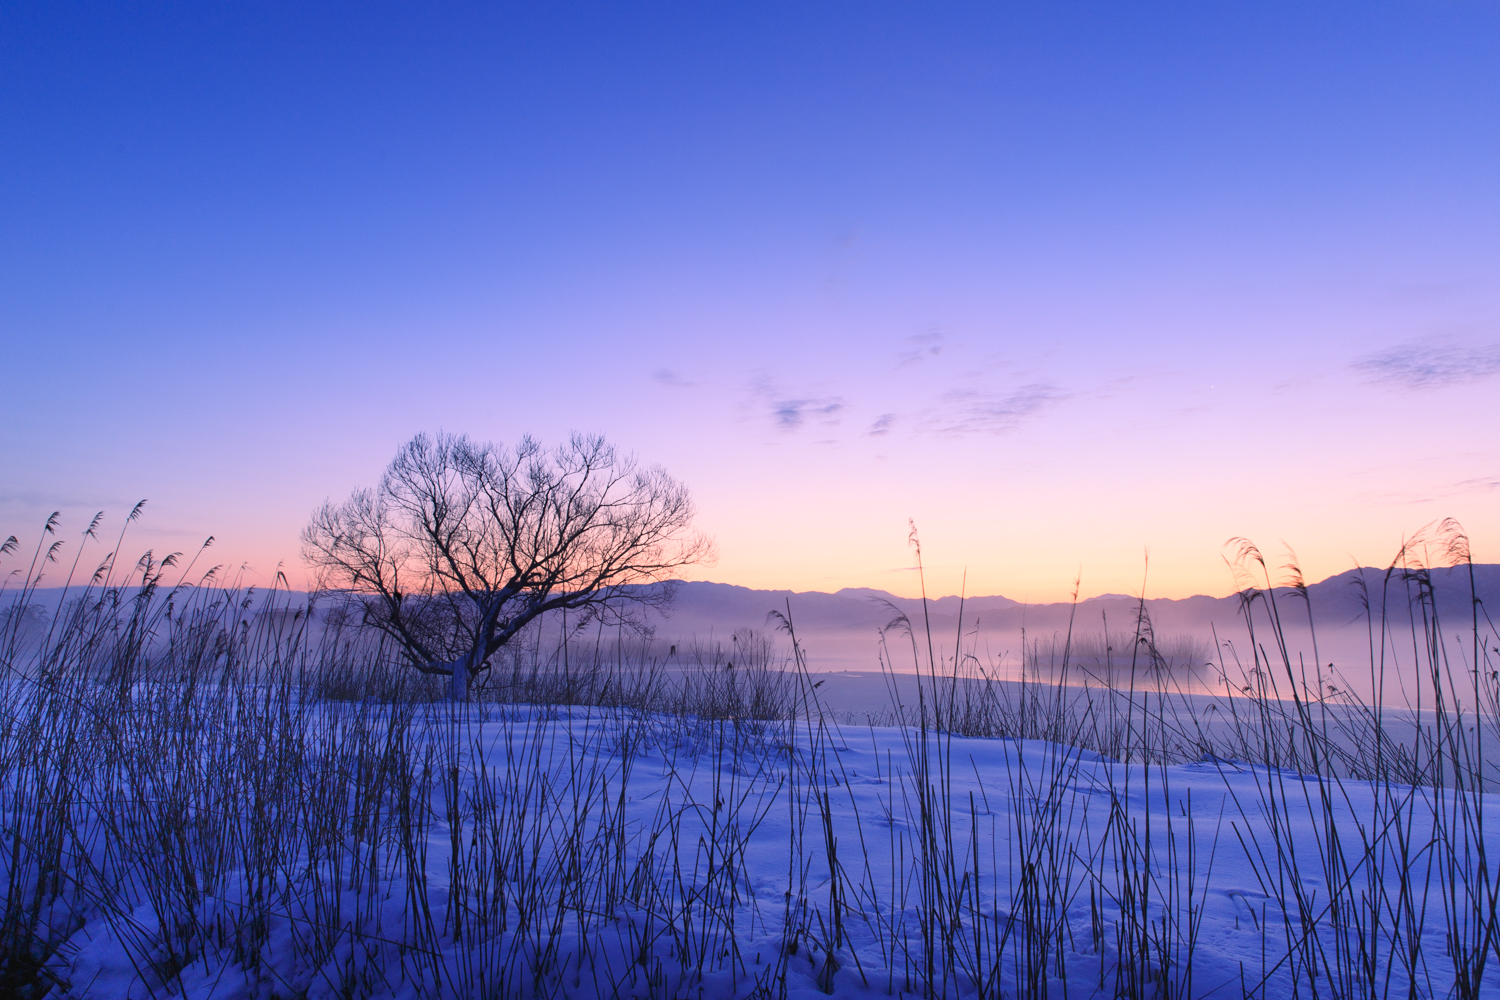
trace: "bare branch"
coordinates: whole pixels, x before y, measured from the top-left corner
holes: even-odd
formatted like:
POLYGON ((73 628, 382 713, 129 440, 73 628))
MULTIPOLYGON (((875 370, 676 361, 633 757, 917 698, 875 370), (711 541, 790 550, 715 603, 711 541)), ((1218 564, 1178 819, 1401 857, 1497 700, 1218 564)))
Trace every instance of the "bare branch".
POLYGON ((620 456, 600 435, 574 434, 566 444, 550 449, 525 436, 513 450, 452 435, 418 435, 400 449, 376 488, 357 490, 343 504, 326 503, 314 513, 302 537, 304 559, 315 569, 320 588, 342 593, 359 606, 362 623, 392 638, 419 671, 454 675, 454 697, 463 697, 468 679, 528 624, 551 611, 589 609, 616 613, 625 604, 658 604, 670 599, 671 587, 642 587, 670 582, 683 567, 713 560, 713 542, 691 526, 696 511, 686 488, 658 467, 640 468, 633 458, 620 456))

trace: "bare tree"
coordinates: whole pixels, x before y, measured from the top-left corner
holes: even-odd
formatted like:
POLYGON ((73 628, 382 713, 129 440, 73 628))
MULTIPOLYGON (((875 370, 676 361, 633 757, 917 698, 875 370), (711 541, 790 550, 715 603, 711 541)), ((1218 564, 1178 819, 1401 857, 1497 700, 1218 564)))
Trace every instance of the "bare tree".
POLYGON ((417 436, 401 448, 377 487, 356 490, 342 504, 326 503, 316 511, 302 536, 304 559, 317 570, 319 586, 349 594, 361 603, 363 622, 388 636, 419 671, 452 676, 451 697, 464 701, 472 681, 507 642, 547 612, 581 609, 596 613, 670 600, 672 575, 683 566, 712 560, 713 542, 690 526, 695 511, 688 490, 658 467, 642 468, 595 435, 574 435, 568 443, 549 450, 526 436, 514 450, 453 435, 417 436))

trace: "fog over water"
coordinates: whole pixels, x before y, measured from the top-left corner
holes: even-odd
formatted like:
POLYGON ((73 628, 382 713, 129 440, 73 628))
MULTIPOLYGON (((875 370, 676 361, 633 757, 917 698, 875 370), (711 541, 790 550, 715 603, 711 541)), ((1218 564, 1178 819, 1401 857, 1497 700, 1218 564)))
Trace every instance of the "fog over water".
MULTIPOLYGON (((1138 619, 1144 610, 1158 652, 1166 661, 1176 687, 1221 687, 1223 671, 1236 681, 1243 669, 1253 671, 1252 640, 1241 596, 1141 600, 1126 595, 1107 595, 1071 603, 1025 604, 999 596, 945 597, 924 602, 869 589, 847 589, 834 594, 761 591, 715 583, 680 584, 670 615, 653 621, 656 641, 677 644, 691 640, 730 643, 735 633, 779 628, 771 613, 790 615, 812 671, 880 675, 883 631, 889 668, 899 672, 928 668, 929 652, 951 672, 955 649, 967 667, 997 678, 1021 678, 1024 638, 1028 676, 1054 677, 1072 634, 1068 658, 1073 681, 1128 682, 1138 619)), ((1359 568, 1307 586, 1307 599, 1282 587, 1252 601, 1253 642, 1278 666, 1282 662, 1271 615, 1278 617, 1289 660, 1312 676, 1332 663, 1335 687, 1349 688, 1365 699, 1373 694, 1370 664, 1381 660, 1381 631, 1384 623, 1387 702, 1401 697, 1391 684, 1412 670, 1424 622, 1418 582, 1380 569, 1359 568)), ((1467 567, 1431 569, 1429 576, 1439 629, 1452 657, 1471 656, 1473 613, 1467 567)), ((1500 601, 1500 564, 1473 567, 1481 635, 1494 633, 1485 620, 1486 609, 1500 601)), ((1456 672, 1469 668, 1456 658, 1450 666, 1456 672)), ((1143 669, 1147 660, 1139 651, 1133 659, 1143 669)))
MULTIPOLYGON (((832 593, 761 590, 710 582, 679 582, 669 609, 636 615, 636 629, 590 623, 581 633, 569 622, 575 645, 625 643, 666 669, 689 667, 718 650, 732 663, 738 644, 758 646, 758 658, 772 667, 791 663, 791 646, 784 622, 791 621, 808 670, 821 676, 831 709, 852 713, 888 712, 893 696, 886 674, 953 673, 956 653, 961 675, 1000 681, 1062 681, 1073 686, 1155 689, 1159 680, 1173 693, 1218 695, 1253 682, 1257 645, 1277 695, 1289 698, 1288 661, 1299 681, 1330 696, 1352 695, 1362 702, 1414 708, 1428 686, 1417 682, 1426 662, 1423 635, 1440 635, 1453 679, 1469 675, 1476 612, 1480 636, 1491 646, 1500 646, 1487 609, 1500 603, 1500 565, 1473 566, 1474 598, 1467 567, 1431 569, 1423 577, 1431 581, 1431 600, 1421 600, 1424 585, 1402 572, 1360 567, 1306 587, 1306 599, 1287 587, 1259 593, 1250 603, 1251 633, 1242 596, 1155 599, 1110 594, 1070 603, 1027 604, 999 596, 912 599, 865 587, 832 593), (1423 625, 1435 610, 1437 627, 1423 625), (1136 644, 1143 633, 1153 645, 1136 644)), ((555 656, 562 620, 554 619, 526 639, 528 657, 541 663, 555 656)), ((42 630, 64 593, 57 588, 36 591, 24 632, 42 630)), ((269 597, 283 617, 306 605, 308 594, 285 590, 269 597)), ((336 599, 314 594, 313 632, 320 632, 336 599)), ((252 596, 249 614, 265 615, 267 594, 252 596)))

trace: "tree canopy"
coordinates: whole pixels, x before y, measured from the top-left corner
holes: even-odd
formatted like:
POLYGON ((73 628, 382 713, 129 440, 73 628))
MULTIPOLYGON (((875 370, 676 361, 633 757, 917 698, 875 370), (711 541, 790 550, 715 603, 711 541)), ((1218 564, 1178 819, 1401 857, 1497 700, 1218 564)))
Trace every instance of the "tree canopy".
POLYGON ((356 489, 343 503, 324 502, 302 534, 304 559, 316 570, 319 587, 344 594, 359 602, 363 624, 388 636, 417 670, 452 676, 452 697, 466 699, 470 683, 500 649, 527 626, 548 612, 583 609, 596 613, 671 599, 671 582, 681 568, 713 559, 713 543, 692 526, 695 510, 688 490, 659 467, 643 467, 595 435, 574 434, 567 443, 547 449, 528 435, 513 448, 473 441, 466 436, 420 434, 402 446, 376 487, 356 489))

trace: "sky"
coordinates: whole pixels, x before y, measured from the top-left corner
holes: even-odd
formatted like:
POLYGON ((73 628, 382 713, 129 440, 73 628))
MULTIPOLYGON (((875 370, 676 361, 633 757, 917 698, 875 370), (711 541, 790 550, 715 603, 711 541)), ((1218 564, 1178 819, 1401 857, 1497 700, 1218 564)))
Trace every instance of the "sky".
POLYGON ((1112 592, 1171 597, 1232 591, 1225 540, 1252 537, 1279 567, 1289 546, 1310 580, 1390 560, 1404 539, 1444 516, 1464 524, 1480 562, 1500 555, 1500 6, 1472 3, 864 3, 4 5, 0 23, 0 531, 32 544, 51 510, 71 547, 98 509, 113 532, 137 499, 149 499, 124 548, 191 552, 214 535, 206 560, 263 583, 281 566, 294 586, 307 582, 297 537, 316 505, 376 481, 400 444, 423 430, 504 442, 593 431, 688 484, 720 556, 689 577, 774 589, 919 591, 908 523, 919 529, 928 591, 1054 600, 1112 592))

